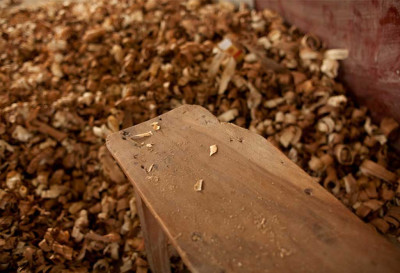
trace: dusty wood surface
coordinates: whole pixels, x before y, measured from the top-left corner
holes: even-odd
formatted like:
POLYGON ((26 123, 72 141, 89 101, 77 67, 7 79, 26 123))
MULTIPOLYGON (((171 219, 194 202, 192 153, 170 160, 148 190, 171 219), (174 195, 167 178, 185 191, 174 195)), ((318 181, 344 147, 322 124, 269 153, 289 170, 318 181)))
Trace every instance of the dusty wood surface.
POLYGON ((323 188, 312 182, 311 178, 262 137, 231 124, 221 123, 205 109, 198 106, 183 106, 161 116, 125 130, 131 135, 154 131, 152 136, 134 140, 119 133, 111 134, 107 140, 107 146, 127 175, 192 272, 397 272, 400 265, 400 252, 393 246, 355 216, 323 188), (200 179, 204 179, 203 189, 200 193, 194 190, 194 184, 200 179), (210 157, 208 148, 215 143, 218 147, 218 152, 210 157), (157 120, 162 128, 155 132, 150 124, 157 120), (152 143, 152 147, 145 146, 152 143))
POLYGON ((136 193, 136 204, 140 219, 141 226, 144 237, 147 257, 148 261, 153 272, 157 272, 170 273, 170 264, 167 247, 167 238, 164 233, 157 221, 151 213, 147 207, 142 201, 140 195, 136 193))

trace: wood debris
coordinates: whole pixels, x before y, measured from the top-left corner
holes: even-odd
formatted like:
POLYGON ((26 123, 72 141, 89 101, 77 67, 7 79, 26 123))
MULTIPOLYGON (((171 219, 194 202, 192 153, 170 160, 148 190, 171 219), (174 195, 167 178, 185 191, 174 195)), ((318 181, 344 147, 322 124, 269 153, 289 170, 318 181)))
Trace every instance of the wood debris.
POLYGON ((160 180, 158 176, 146 176, 146 179, 153 182, 158 182, 160 180))
POLYGON ((155 122, 151 123, 152 126, 155 131, 160 130, 161 127, 160 126, 158 122, 155 122))
POLYGON ((138 139, 151 136, 153 135, 153 132, 152 131, 148 131, 148 132, 137 134, 132 136, 131 138, 134 139, 138 139))
POLYGON ((218 116, 218 119, 223 122, 228 122, 233 120, 239 115, 239 111, 236 109, 230 109, 218 116))
POLYGON ((198 192, 201 192, 203 189, 203 179, 199 179, 195 184, 194 186, 194 190, 198 192))
POLYGON ((233 57, 229 57, 229 58, 221 76, 220 84, 218 92, 219 95, 225 94, 224 93, 227 88, 229 83, 235 72, 236 64, 236 62, 233 57))
MULTIPOLYGON (((399 159, 390 146, 392 138, 399 130, 398 122, 386 118, 378 125, 373 123, 367 109, 357 106, 340 83, 335 80, 341 60, 354 53, 339 49, 326 49, 318 38, 310 34, 304 35, 294 26, 288 26, 280 16, 269 11, 251 12, 244 7, 239 10, 227 5, 196 1, 186 5, 167 0, 158 5, 141 1, 133 4, 129 1, 100 1, 93 3, 73 2, 39 8, 34 12, 18 11, 2 16, 0 23, 0 185, 0 231, 8 236, 0 237, 0 271, 91 272, 102 268, 113 272, 142 270, 146 265, 133 262, 144 258, 143 249, 131 242, 139 239, 140 230, 132 189, 115 162, 102 147, 108 134, 151 119, 182 104, 196 104, 204 106, 221 120, 247 128, 265 137, 366 222, 370 222, 381 232, 400 237, 400 212, 399 159), (228 37, 239 53, 236 59, 217 45, 228 37), (103 239, 110 234, 118 234, 122 238, 114 243, 103 239), (100 236, 100 241, 88 235, 90 231, 100 236), (178 28, 176 22, 185 22, 178 28)), ((161 128, 154 124, 152 130, 135 136, 122 132, 121 138, 142 140, 161 128)), ((157 182, 158 178, 149 176, 151 181, 157 182)))
POLYGON ((152 164, 148 167, 147 172, 150 173, 151 172, 154 166, 154 164, 152 164))
POLYGON ((210 148, 210 156, 211 156, 216 153, 217 153, 218 149, 217 145, 211 145, 210 148))

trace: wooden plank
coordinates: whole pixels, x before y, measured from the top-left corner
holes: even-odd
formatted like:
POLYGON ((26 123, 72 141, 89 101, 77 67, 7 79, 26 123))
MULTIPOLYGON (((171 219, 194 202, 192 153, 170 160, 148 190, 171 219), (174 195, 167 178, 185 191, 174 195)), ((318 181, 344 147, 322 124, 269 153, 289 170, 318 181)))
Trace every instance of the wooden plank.
POLYGON ((158 117, 125 130, 130 136, 150 131, 154 133, 149 137, 133 140, 121 133, 114 133, 107 138, 107 146, 135 187, 192 272, 397 272, 400 265, 400 252, 371 228, 360 220, 324 189, 313 181, 310 177, 264 138, 232 124, 221 123, 204 108, 197 106, 183 106, 158 117), (198 179, 204 179, 203 189, 200 193, 194 190, 194 185, 198 179), (218 152, 210 157, 209 146, 218 145, 218 152), (161 129, 155 132, 151 126, 152 122, 159 122, 161 129))
POLYGON ((167 247, 167 238, 156 220, 147 207, 142 201, 140 195, 135 191, 136 200, 136 204, 138 212, 140 219, 141 226, 144 238, 147 257, 152 272, 157 273, 171 273, 170 264, 168 252, 167 247))

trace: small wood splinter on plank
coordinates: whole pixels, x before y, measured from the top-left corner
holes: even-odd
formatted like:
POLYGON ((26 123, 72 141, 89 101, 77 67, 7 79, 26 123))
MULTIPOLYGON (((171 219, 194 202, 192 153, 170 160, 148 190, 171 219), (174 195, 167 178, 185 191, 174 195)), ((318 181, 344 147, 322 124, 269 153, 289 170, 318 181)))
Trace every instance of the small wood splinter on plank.
POLYGON ((149 131, 147 132, 135 135, 130 138, 135 139, 146 137, 152 136, 153 134, 153 132, 151 131, 149 131))
POLYGON ((161 126, 160 128, 160 125, 158 125, 158 122, 155 122, 151 123, 152 126, 155 131, 160 130, 161 126))
POLYGON ((149 174, 152 170, 154 166, 154 164, 151 164, 147 170, 147 171, 149 174))
POLYGON ((217 145, 211 145, 210 148, 210 156, 211 156, 216 153, 217 153, 218 149, 217 145))
POLYGON ((194 190, 198 192, 201 192, 203 188, 203 179, 201 179, 197 181, 194 186, 194 190))

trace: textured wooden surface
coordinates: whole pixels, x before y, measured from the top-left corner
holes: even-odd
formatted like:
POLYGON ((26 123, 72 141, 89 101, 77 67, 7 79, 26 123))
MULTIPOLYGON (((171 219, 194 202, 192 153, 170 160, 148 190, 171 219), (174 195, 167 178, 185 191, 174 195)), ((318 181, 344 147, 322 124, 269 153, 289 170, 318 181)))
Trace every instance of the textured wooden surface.
POLYGON ((350 52, 349 58, 343 62, 342 77, 360 103, 367 105, 375 117, 392 116, 400 122, 400 1, 396 0, 318 0, 255 0, 256 9, 269 8, 278 12, 289 22, 297 26, 304 31, 316 34, 332 48, 348 48, 350 52))
POLYGON ((144 237, 147 257, 151 270, 156 273, 160 272, 165 273, 171 273, 169 257, 167 247, 167 238, 157 221, 143 202, 141 198, 137 192, 135 192, 136 198, 136 205, 140 219, 140 223, 144 237))
POLYGON ((132 136, 152 130, 151 122, 158 121, 161 129, 149 137, 133 140, 117 132, 107 138, 107 147, 123 169, 190 269, 194 272, 396 272, 400 266, 400 252, 371 228, 363 223, 323 188, 313 182, 311 178, 262 137, 231 124, 221 123, 205 109, 198 106, 183 106, 161 116, 124 130, 132 136), (199 178, 204 180, 203 190, 199 192, 194 191, 194 185, 199 178), (208 148, 216 143, 219 152, 210 157, 208 148), (145 144, 152 144, 151 149, 145 144))

